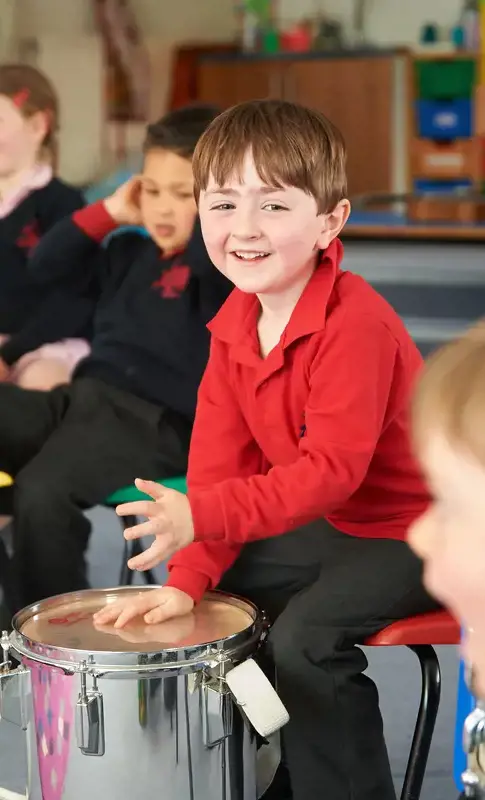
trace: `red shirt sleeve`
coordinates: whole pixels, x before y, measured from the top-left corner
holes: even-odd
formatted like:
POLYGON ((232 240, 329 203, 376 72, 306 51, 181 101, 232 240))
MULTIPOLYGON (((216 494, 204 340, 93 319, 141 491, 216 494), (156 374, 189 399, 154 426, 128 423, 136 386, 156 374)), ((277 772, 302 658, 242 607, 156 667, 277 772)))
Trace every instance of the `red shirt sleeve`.
POLYGON ((75 212, 72 217, 74 223, 90 238, 97 242, 101 243, 105 237, 118 228, 118 224, 108 212, 102 199, 90 205, 75 212))
MULTIPOLYGON (((334 315, 328 322, 319 352, 313 361, 309 379, 309 395, 305 410, 306 432, 299 442, 299 457, 289 465, 272 467, 267 473, 232 477, 227 469, 225 479, 204 490, 194 490, 190 496, 196 541, 212 540, 239 545, 262 538, 278 535, 325 516, 344 503, 356 490, 364 479, 385 423, 393 381, 398 348, 396 340, 382 321, 369 315, 346 317, 343 311, 334 315)), ((218 448, 219 452, 234 451, 242 445, 248 447, 247 439, 231 439, 227 428, 227 447, 218 448)), ((227 414, 226 402, 212 418, 207 407, 204 414, 205 426, 217 425, 215 418, 227 414)))
MULTIPOLYGON (((196 416, 192 435, 187 478, 189 501, 194 495, 200 496, 206 491, 212 493, 213 486, 231 477, 245 478, 263 472, 269 468, 260 449, 254 439, 242 414, 233 390, 228 381, 227 354, 226 346, 213 338, 208 365, 199 388, 196 416)), ((191 595, 197 603, 207 588, 215 588, 226 570, 231 567, 239 554, 242 544, 231 542, 218 541, 214 542, 196 542, 175 555, 169 562, 169 577, 166 585, 173 586, 191 595)))

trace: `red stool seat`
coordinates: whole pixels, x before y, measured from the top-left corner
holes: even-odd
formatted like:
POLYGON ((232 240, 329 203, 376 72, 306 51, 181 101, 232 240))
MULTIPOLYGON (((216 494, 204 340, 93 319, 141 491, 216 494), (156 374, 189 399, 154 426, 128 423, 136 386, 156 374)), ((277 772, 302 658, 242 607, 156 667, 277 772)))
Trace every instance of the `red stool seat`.
POLYGON ((364 644, 375 646, 401 646, 424 645, 456 645, 460 643, 460 626, 448 612, 443 610, 416 616, 393 623, 378 633, 368 638, 364 644))

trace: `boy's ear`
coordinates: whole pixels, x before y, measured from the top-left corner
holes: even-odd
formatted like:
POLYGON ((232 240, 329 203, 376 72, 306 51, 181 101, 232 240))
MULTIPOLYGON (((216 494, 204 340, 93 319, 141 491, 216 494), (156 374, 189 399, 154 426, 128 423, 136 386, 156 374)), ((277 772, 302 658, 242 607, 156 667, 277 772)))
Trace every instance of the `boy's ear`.
POLYGON ((321 214, 322 225, 320 234, 317 241, 317 248, 324 251, 329 245, 340 233, 349 218, 351 208, 349 199, 342 199, 329 214, 321 214))

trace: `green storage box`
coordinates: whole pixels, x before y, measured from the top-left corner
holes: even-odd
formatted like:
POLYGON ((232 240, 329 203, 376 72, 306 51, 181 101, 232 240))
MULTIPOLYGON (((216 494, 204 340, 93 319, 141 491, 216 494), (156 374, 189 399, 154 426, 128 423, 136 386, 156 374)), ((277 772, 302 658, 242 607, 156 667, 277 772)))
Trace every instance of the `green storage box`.
POLYGON ((449 99, 470 98, 474 90, 476 79, 476 60, 468 58, 458 59, 419 60, 415 62, 415 69, 418 97, 422 99, 449 99))

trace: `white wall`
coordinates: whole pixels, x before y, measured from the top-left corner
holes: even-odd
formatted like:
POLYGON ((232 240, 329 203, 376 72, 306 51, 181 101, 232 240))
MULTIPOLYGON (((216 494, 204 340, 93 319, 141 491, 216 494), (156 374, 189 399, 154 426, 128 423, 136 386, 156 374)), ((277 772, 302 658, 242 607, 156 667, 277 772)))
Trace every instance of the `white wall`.
POLYGON ((235 22, 233 12, 233 0, 133 0, 133 6, 140 25, 149 36, 159 36, 163 39, 180 41, 225 40, 233 36, 235 28, 235 22))
POLYGON ((16 4, 16 0, 0 0, 0 60, 9 60, 14 49, 16 34, 17 13, 16 4))
POLYGON ((74 183, 82 184, 90 181, 100 171, 104 148, 105 108, 101 43, 97 36, 52 36, 44 35, 37 38, 39 45, 35 64, 48 75, 55 85, 60 101, 60 156, 59 171, 62 177, 74 183))
POLYGON ((19 37, 35 37, 45 35, 53 35, 72 36, 78 34, 89 34, 94 32, 94 23, 91 5, 91 0, 14 0, 16 6, 17 22, 17 29, 19 37))
MULTIPOLYGON (((231 0, 132 0, 133 9, 139 24, 144 32, 151 37, 157 36, 167 40, 223 40, 231 36, 234 29, 233 6, 231 0)), ((94 32, 94 24, 91 0, 0 0, 0 7, 2 2, 16 3, 19 26, 19 33, 23 36, 33 36, 45 33, 51 35, 57 34, 70 35, 77 33, 90 34, 94 32)))

